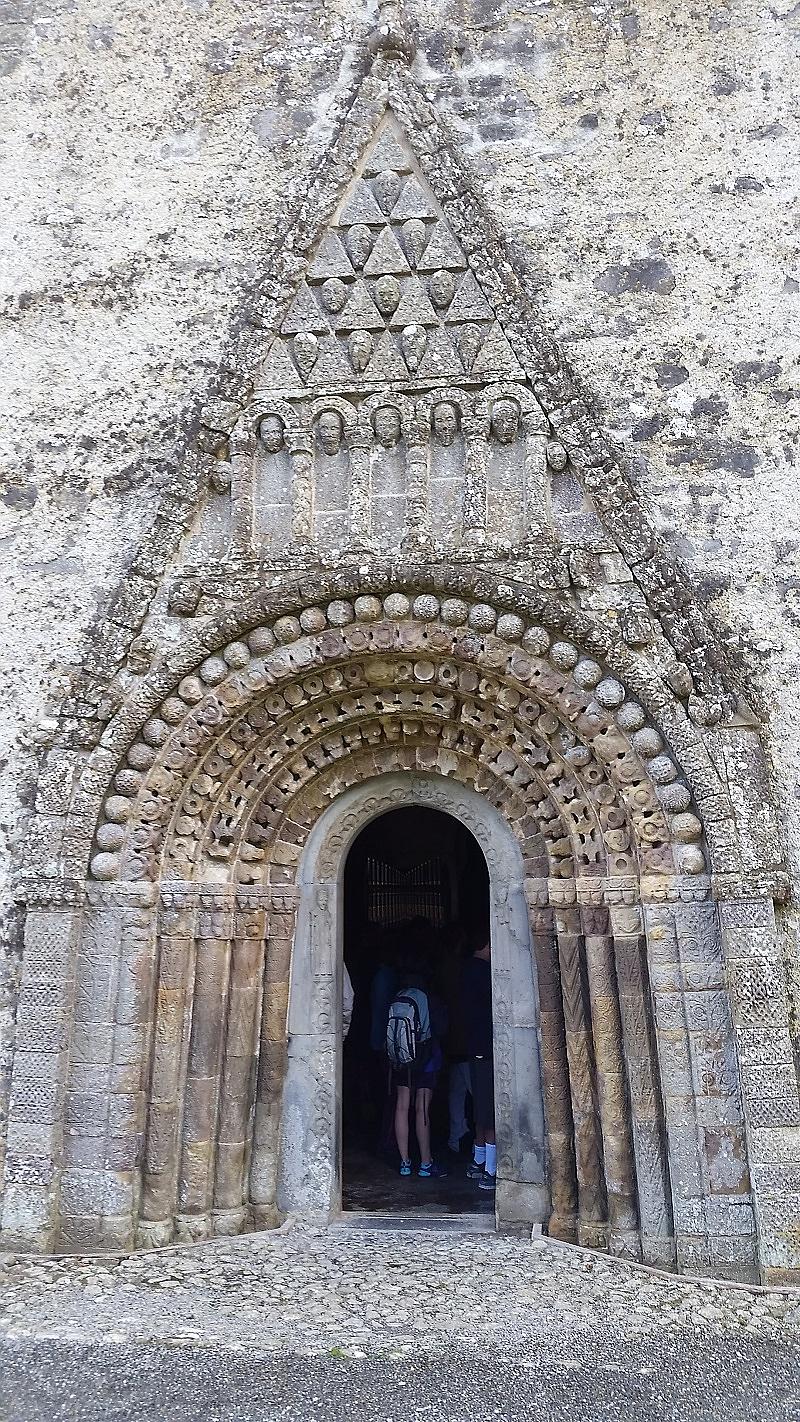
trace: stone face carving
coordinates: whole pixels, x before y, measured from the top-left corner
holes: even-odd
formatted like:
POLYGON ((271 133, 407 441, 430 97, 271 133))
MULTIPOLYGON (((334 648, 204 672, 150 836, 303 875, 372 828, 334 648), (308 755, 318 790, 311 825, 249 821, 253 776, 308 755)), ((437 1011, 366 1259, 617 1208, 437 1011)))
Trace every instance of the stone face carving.
POLYGON ((336 410, 323 410, 318 418, 317 426, 319 442, 325 453, 330 456, 337 455, 341 446, 343 431, 343 425, 341 416, 336 410))

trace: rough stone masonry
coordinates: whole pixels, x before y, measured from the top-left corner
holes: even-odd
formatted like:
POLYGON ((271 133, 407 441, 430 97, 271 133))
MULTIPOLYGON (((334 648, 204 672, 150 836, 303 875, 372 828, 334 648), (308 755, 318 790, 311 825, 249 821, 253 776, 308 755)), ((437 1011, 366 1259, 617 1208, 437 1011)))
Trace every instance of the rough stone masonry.
POLYGON ((553 4, 324 8, 166 2, 118 15, 82 1, 26 5, 3 15, 7 381, 5 400, 3 639, 3 1238, 28 1249, 128 1248, 265 1227, 290 1212, 328 1218, 338 1210, 342 864, 355 829, 396 803, 426 804, 463 818, 483 848, 492 883, 501 1224, 530 1225, 634 1259, 748 1279, 797 1279, 800 1268, 800 1117, 796 1065, 798 811, 796 389, 799 270, 790 234, 798 145, 789 89, 799 22, 789 7, 553 4))

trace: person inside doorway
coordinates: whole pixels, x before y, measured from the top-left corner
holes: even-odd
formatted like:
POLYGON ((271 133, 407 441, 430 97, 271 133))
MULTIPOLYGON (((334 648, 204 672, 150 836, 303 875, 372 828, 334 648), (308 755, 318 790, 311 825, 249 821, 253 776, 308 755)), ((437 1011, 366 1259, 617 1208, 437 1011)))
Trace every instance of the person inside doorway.
POLYGON ((387 1046, 405 1017, 409 1019, 414 1043, 413 1060, 401 1065, 395 1048, 390 1054, 396 1099, 394 1121, 395 1137, 400 1158, 400 1175, 406 1177, 412 1174, 410 1150, 410 1116, 413 1104, 415 1129, 420 1161, 418 1174, 421 1179, 446 1178, 447 1172, 434 1161, 431 1144, 431 1103, 443 1062, 441 1039, 446 1029, 446 1014, 441 998, 432 988, 431 958, 433 945, 429 924, 416 920, 408 928, 408 946, 398 970, 398 981, 402 984, 390 1007, 387 1046))
POLYGON ((480 1191, 493 1192, 496 1186, 497 1156, 495 1128, 491 961, 490 937, 488 931, 480 936, 479 945, 464 965, 462 977, 464 1022, 467 1053, 469 1057, 471 1089, 475 1127, 475 1139, 472 1162, 467 1170, 468 1177, 477 1181, 480 1191))

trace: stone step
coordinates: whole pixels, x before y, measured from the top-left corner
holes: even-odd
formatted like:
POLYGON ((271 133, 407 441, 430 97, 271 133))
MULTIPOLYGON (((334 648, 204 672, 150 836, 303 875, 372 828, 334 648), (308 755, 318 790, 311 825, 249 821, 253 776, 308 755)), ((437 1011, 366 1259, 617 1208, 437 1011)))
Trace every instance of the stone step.
POLYGON ((494 1233, 496 1228, 494 1210, 483 1213, 447 1213, 383 1211, 346 1213, 331 1227, 350 1230, 425 1232, 435 1232, 453 1234, 473 1234, 494 1233))

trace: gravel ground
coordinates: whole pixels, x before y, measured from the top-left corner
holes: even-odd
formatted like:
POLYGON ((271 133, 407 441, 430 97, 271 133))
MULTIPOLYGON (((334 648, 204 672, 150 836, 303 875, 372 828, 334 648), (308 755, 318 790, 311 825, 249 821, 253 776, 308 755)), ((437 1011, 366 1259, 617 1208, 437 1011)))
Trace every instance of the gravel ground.
POLYGON ((800 1418, 800 1290, 758 1292, 649 1274, 599 1255, 485 1234, 404 1233, 337 1227, 258 1235, 113 1260, 7 1257, 0 1262, 1 1422, 92 1422, 99 1418, 162 1422, 316 1418, 415 1419, 618 1417, 623 1406, 633 1417, 765 1421, 800 1418))

